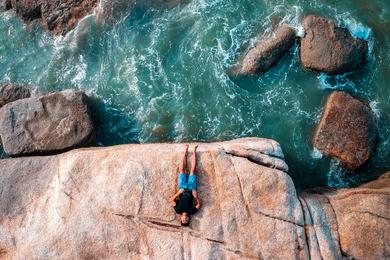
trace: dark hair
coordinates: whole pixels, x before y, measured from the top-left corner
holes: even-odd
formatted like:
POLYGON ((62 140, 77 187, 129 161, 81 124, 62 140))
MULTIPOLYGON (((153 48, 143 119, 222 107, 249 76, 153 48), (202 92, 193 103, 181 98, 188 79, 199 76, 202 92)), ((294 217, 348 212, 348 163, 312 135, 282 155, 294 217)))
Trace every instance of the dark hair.
POLYGON ((184 226, 189 226, 190 222, 189 220, 187 223, 182 223, 184 222, 180 221, 182 227, 183 226, 186 227, 184 226))

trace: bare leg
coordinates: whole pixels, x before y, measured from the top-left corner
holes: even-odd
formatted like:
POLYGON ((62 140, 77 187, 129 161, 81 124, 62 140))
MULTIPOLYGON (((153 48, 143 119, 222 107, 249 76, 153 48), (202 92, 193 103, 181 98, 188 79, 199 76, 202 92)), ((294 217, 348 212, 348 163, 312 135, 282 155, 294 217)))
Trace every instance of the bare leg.
POLYGON ((179 170, 179 173, 186 173, 185 169, 186 167, 187 158, 187 154, 189 147, 189 146, 187 143, 185 146, 185 151, 183 155, 179 170))
POLYGON ((195 145, 193 149, 193 152, 191 160, 191 166, 190 175, 193 175, 195 173, 196 169, 196 152, 198 145, 195 145))

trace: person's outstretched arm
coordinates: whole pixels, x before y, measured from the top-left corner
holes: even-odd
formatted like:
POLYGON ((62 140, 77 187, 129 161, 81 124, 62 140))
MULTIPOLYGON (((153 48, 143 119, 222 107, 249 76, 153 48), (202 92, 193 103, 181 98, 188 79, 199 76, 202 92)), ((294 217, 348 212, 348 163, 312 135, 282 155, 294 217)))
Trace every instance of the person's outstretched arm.
POLYGON ((176 204, 176 198, 185 191, 183 190, 185 189, 180 189, 176 194, 171 197, 171 205, 174 207, 176 204))
POLYGON ((192 190, 192 194, 194 198, 195 202, 195 207, 198 209, 200 209, 201 205, 201 203, 196 190, 192 190))

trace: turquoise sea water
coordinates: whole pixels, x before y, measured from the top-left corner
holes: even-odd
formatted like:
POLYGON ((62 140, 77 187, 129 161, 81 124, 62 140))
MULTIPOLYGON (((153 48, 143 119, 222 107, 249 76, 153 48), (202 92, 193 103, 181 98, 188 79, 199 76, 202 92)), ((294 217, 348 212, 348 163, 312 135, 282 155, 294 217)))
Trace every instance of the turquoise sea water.
POLYGON ((76 29, 64 38, 54 38, 38 28, 29 29, 11 12, 2 12, 0 16, 0 81, 32 84, 44 93, 69 88, 80 88, 93 96, 93 109, 100 145, 129 143, 201 141, 217 141, 249 136, 272 138, 281 143, 290 167, 290 174, 299 188, 318 186, 352 186, 377 176, 390 168, 390 151, 389 147, 390 129, 390 12, 387 1, 351 0, 328 1, 324 0, 303 1, 217 0, 193 0, 188 3, 168 9, 136 8, 104 24, 97 22, 94 15, 85 18, 76 29), (357 37, 368 39, 370 46, 370 59, 368 64, 354 73, 332 77, 303 70, 299 62, 297 45, 271 70, 257 77, 233 82, 225 72, 246 48, 254 43, 257 36, 282 21, 291 23, 301 35, 300 19, 306 14, 315 14, 334 18, 341 26, 346 27, 357 37), (378 117, 380 128, 380 140, 378 148, 370 162, 351 177, 333 160, 326 159, 312 148, 311 141, 313 130, 320 117, 325 98, 334 89, 340 89, 369 100, 378 117))

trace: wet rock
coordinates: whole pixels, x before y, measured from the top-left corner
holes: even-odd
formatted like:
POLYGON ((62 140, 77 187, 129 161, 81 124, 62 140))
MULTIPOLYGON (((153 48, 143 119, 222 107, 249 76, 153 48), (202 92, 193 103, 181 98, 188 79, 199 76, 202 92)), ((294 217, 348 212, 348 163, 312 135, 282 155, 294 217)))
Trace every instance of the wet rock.
POLYGON ((15 101, 19 99, 29 98, 31 94, 30 95, 30 90, 26 87, 21 85, 15 84, 4 83, 0 83, 0 108, 6 104, 15 101))
POLYGON ((338 27, 336 26, 334 21, 321 17, 310 15, 303 20, 303 24, 305 31, 305 35, 300 42, 300 58, 303 66, 307 69, 333 74, 339 74, 355 70, 357 68, 366 62, 368 49, 368 45, 367 41, 354 38, 347 29, 338 27))
POLYGON ((41 4, 42 0, 11 0, 12 2, 12 7, 16 14, 20 16, 25 22, 30 22, 36 19, 40 19, 41 17, 41 4))
POLYGON ((11 0, 0 0, 0 8, 3 8, 4 10, 8 10, 12 8, 11 0))
POLYGON ((0 0, 1 5, 5 7, 10 7, 9 3, 12 1, 12 7, 18 15, 22 17, 24 21, 28 24, 34 21, 34 25, 38 21, 42 23, 44 28, 48 31, 56 35, 65 35, 76 27, 77 23, 83 18, 92 13, 96 12, 96 18, 99 23, 103 23, 107 20, 116 20, 120 14, 128 13, 133 8, 136 6, 140 6, 146 8, 153 8, 160 9, 172 7, 182 3, 188 2, 188 0, 162 0, 154 1, 146 0, 142 1, 128 0, 104 1, 95 0, 0 0), (99 3, 101 4, 100 8, 98 8, 99 3))
POLYGON ((254 48, 250 49, 246 54, 238 66, 234 68, 231 71, 227 72, 233 76, 246 75, 252 75, 258 73, 267 71, 272 65, 276 64, 283 55, 292 47, 294 43, 296 38, 296 34, 295 30, 287 25, 283 24, 276 28, 272 35, 266 38, 261 38, 254 48))
POLYGON ((17 15, 21 16, 24 21, 28 23, 37 20, 41 21, 45 29, 57 35, 64 35, 76 27, 78 21, 87 15, 92 13, 99 2, 98 0, 82 0, 80 1, 74 0, 12 0, 12 7, 15 11, 17 15))
POLYGON ((87 146, 93 144, 95 140, 94 135, 94 128, 89 113, 86 101, 86 96, 82 91, 69 90, 64 91, 40 97, 23 99, 7 104, 1 109, 0 116, 0 133, 4 149, 7 154, 11 156, 33 155, 40 154, 50 154, 59 152, 76 147, 87 146))
POLYGON ((388 242, 390 202, 389 182, 330 192, 325 194, 302 194, 298 196, 291 179, 285 172, 277 169, 270 162, 274 160, 283 160, 283 153, 278 143, 272 140, 257 138, 247 138, 220 143, 200 144, 198 151, 198 192, 204 204, 199 212, 193 216, 190 227, 181 227, 178 218, 169 203, 169 198, 175 191, 178 166, 184 148, 182 144, 159 144, 125 145, 111 147, 74 150, 60 155, 45 157, 30 157, 0 160, 0 202, 0 248, 6 258, 63 259, 97 258, 134 259, 185 259, 339 259, 344 256, 381 259, 389 254, 388 242), (365 230, 371 235, 378 234, 374 239, 367 239, 362 235, 352 238, 355 230, 360 234, 365 230), (263 161, 254 161, 255 154, 270 158, 263 161), (367 212, 383 217, 371 216, 367 212), (353 243, 345 242, 354 238, 353 243))
POLYGON ((50 31, 58 35, 64 35, 76 27, 78 21, 87 15, 92 13, 95 8, 99 2, 98 0, 81 0, 83 1, 69 0, 65 1, 61 0, 52 0, 48 1, 42 1, 42 21, 44 26, 46 30, 50 31))
POLYGON ((365 163, 369 159, 375 148, 378 135, 378 130, 374 114, 367 102, 359 100, 344 92, 340 92, 336 91, 331 94, 327 100, 325 109, 323 113, 322 118, 316 130, 313 142, 315 147, 323 152, 327 155, 339 159, 344 165, 353 170, 355 170, 365 163))

